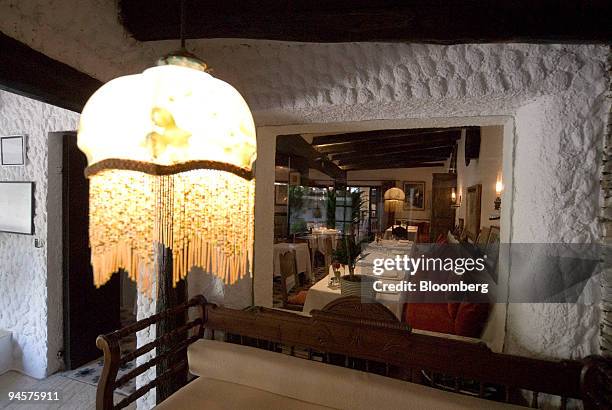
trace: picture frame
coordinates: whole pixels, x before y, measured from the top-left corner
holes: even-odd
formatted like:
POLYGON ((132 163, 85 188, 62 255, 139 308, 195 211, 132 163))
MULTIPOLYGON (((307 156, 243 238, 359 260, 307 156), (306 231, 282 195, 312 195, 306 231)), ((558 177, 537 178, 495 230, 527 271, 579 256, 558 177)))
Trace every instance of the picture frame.
POLYGON ((34 235, 34 182, 22 181, 2 181, 0 184, 0 232, 28 235, 34 235))
POLYGON ((425 194, 426 183, 423 181, 403 181, 403 189, 405 196, 404 204, 403 206, 404 210, 425 210, 426 201, 425 194))
POLYGON ((289 175, 289 185, 296 186, 302 185, 301 184, 301 174, 298 172, 290 172, 289 175))
POLYGON ((284 183, 278 183, 276 184, 275 185, 275 205, 287 205, 288 201, 288 185, 284 183))
POLYGON ((0 136, 0 166, 25 166, 26 162, 26 135, 10 135, 8 136, 0 136))
POLYGON ((476 184, 467 188, 466 197, 465 231, 467 238, 474 244, 480 232, 481 210, 482 184, 476 184))

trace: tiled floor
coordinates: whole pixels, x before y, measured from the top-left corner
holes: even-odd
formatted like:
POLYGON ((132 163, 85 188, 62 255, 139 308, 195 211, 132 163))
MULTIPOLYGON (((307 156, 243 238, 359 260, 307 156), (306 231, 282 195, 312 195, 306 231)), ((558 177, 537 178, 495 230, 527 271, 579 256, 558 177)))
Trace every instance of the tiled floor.
MULTIPOLYGON (((53 410, 57 409, 68 410, 82 410, 95 409, 96 387, 89 384, 77 381, 66 377, 60 373, 55 374, 43 380, 37 380, 14 371, 10 371, 0 376, 0 409, 8 409, 19 410, 30 409, 53 410), (9 392, 18 392, 16 391, 27 392, 33 391, 44 392, 58 392, 59 401, 35 402, 20 402, 15 400, 9 401, 9 392)), ((135 409, 135 406, 128 406, 128 409, 135 409)), ((116 396, 117 401, 124 396, 116 396)))

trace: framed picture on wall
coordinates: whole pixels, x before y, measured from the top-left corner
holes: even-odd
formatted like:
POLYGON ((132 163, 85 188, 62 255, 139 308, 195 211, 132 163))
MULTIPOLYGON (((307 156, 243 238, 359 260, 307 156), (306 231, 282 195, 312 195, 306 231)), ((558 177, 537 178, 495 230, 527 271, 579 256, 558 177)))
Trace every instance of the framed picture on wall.
POLYGON ((465 230, 467 238, 474 244, 480 232, 481 208, 481 203, 482 187, 480 183, 467 188, 465 230))
POLYGON ((405 196, 404 207, 402 207, 406 210, 425 210, 425 181, 403 181, 403 189, 405 196))
POLYGON ((301 185, 301 176, 299 172, 290 172, 289 175, 289 184, 293 186, 297 186, 301 185))
POLYGON ((278 205, 287 205, 288 197, 288 185, 286 184, 275 184, 275 204, 278 205))
POLYGON ((0 165, 5 166, 24 166, 26 158, 26 135, 13 135, 11 136, 0 136, 0 165))
POLYGON ((19 234, 34 235, 34 182, 28 182, 4 181, 0 183, 0 232, 15 233, 19 234))

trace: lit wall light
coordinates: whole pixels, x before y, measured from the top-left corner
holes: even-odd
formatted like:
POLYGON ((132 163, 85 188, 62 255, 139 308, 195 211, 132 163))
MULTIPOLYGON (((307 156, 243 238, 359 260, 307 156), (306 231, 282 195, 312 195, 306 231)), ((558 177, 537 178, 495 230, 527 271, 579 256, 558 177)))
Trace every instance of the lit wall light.
POLYGON ((496 197, 495 201, 494 202, 494 209, 496 210, 500 210, 501 202, 501 194, 503 190, 503 184, 500 176, 498 178, 495 185, 496 197))
POLYGON ((451 207, 456 208, 460 207, 461 205, 461 191, 459 191, 459 195, 457 199, 457 191, 455 187, 451 188, 451 207))

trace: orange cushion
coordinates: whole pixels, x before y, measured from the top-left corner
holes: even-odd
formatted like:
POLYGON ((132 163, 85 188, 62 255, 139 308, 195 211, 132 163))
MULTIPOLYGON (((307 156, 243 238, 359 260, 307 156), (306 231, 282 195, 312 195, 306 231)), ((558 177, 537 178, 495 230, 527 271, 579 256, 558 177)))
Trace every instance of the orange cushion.
POLYGON ((304 305, 306 299, 307 293, 307 291, 303 290, 296 295, 290 296, 289 295, 288 299, 288 303, 296 305, 304 305))

